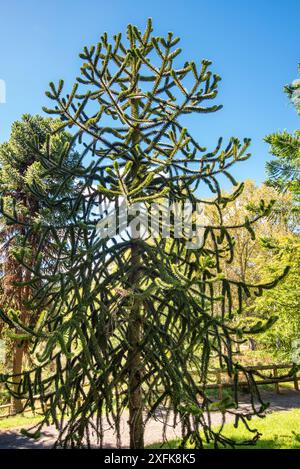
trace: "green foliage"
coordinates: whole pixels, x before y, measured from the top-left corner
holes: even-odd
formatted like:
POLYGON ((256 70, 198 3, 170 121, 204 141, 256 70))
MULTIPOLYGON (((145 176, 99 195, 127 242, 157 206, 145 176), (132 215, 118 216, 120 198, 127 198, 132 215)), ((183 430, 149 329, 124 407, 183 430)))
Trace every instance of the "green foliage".
MULTIPOLYGON (((32 265, 40 263, 42 250, 44 263, 51 264, 51 250, 48 243, 48 236, 41 240, 38 233, 40 222, 51 224, 53 219, 67 220, 68 214, 61 204, 58 211, 49 206, 50 201, 43 203, 42 199, 36 193, 37 188, 49 197, 53 194, 64 178, 58 173, 46 172, 40 161, 42 155, 51 152, 51 164, 57 163, 66 144, 71 145, 71 135, 66 132, 61 132, 52 138, 50 149, 47 135, 56 130, 61 121, 43 117, 25 114, 20 121, 16 121, 12 126, 10 137, 8 141, 0 145, 0 187, 1 201, 0 238, 2 252, 0 264, 1 286, 1 306, 6 312, 6 325, 1 319, 0 324, 1 337, 5 340, 6 358, 5 362, 8 369, 13 368, 13 372, 18 373, 22 368, 26 346, 32 334, 19 328, 18 322, 22 321, 23 327, 33 327, 38 317, 40 309, 32 310, 28 304, 30 293, 29 281, 32 274, 32 265), (19 263, 23 260, 30 266, 30 271, 19 263), (12 322, 11 310, 14 310, 17 321, 12 322), (25 226, 30 227, 30 233, 26 230, 25 226)), ((77 185, 73 180, 64 184, 64 195, 71 195, 77 185)), ((66 159, 66 164, 72 168, 78 156, 71 148, 66 159)))
POLYGON ((31 413, 27 413, 22 415, 18 415, 11 417, 1 418, 0 421, 0 431, 13 429, 16 428, 20 428, 35 425, 39 423, 41 419, 41 416, 37 415, 33 416, 31 413))
POLYGON ((300 246, 298 237, 292 234, 280 240, 268 250, 269 256, 269 263, 260 266, 261 272, 267 276, 274 276, 280 271, 282 264, 290 264, 290 269, 288 274, 282 282, 272 291, 265 292, 265 295, 257 299, 253 305, 253 309, 257 316, 267 318, 272 315, 277 315, 278 319, 275 325, 265 334, 259 337, 259 342, 269 349, 276 352, 291 362, 291 353, 293 346, 293 341, 299 339, 300 335, 300 319, 299 315, 300 305, 300 284, 299 280, 300 276, 300 246))
MULTIPOLYGON (((59 120, 26 114, 20 120, 13 123, 9 140, 0 145, 0 188, 2 208, 5 215, 2 222, 13 224, 14 218, 18 218, 15 228, 20 232, 20 222, 24 223, 42 220, 50 222, 49 217, 67 216, 61 205, 59 212, 55 212, 52 207, 49 211, 49 200, 45 204, 39 193, 47 194, 48 197, 56 192, 64 178, 58 171, 46 171, 41 162, 42 155, 51 153, 50 164, 55 168, 59 163, 59 159, 66 145, 69 149, 65 163, 68 168, 74 166, 78 156, 72 149, 71 135, 66 132, 61 132, 52 137, 50 149, 47 137, 50 133, 55 132, 60 124, 59 120)), ((69 195, 74 189, 74 182, 64 183, 64 195, 69 195)), ((7 229, 4 225, 1 233, 6 236, 7 229)))
MULTIPOLYGON (((231 165, 248 158, 249 138, 242 141, 232 137, 223 149, 222 138, 211 152, 204 148, 182 124, 186 114, 215 112, 222 107, 211 102, 216 96, 220 77, 210 71, 211 61, 203 60, 200 65, 192 62, 176 65, 181 53, 176 46, 179 40, 170 33, 164 38, 152 36, 152 24, 149 20, 144 34, 130 24, 127 29, 127 39, 118 34, 110 44, 105 33, 96 46, 86 47, 80 56, 83 62, 80 75, 71 91, 63 97, 64 83, 50 84, 48 95, 54 106, 45 110, 61 119, 60 125, 46 143, 46 150, 38 159, 46 176, 62 176, 62 183, 49 195, 39 183, 29 188, 48 209, 51 215, 66 207, 70 215, 67 221, 52 216, 51 225, 42 219, 38 229, 40 244, 46 239, 52 254, 52 263, 47 263, 42 249, 37 249, 41 257, 31 265, 20 255, 20 262, 33 273, 29 283, 32 290, 31 307, 39 309, 41 304, 49 307, 38 332, 31 329, 33 369, 23 374, 17 394, 33 408, 37 399, 43 407, 45 423, 53 422, 59 429, 58 444, 67 447, 89 445, 89 432, 96 432, 101 447, 104 438, 103 427, 108 420, 116 429, 116 445, 120 444, 120 418, 124 408, 129 407, 132 448, 143 446, 142 410, 152 417, 162 405, 167 415, 174 409, 174 420, 182 423, 182 447, 192 438, 197 448, 206 440, 216 445, 232 443, 219 432, 214 430, 205 415, 209 414, 212 401, 206 388, 209 364, 213 357, 231 376, 238 370, 248 381, 252 394, 260 398, 252 375, 233 360, 232 347, 237 334, 244 332, 232 325, 232 316, 241 312, 244 299, 271 287, 278 281, 246 284, 227 275, 223 266, 233 261, 235 234, 244 229, 253 237, 253 224, 270 211, 269 205, 240 222, 228 224, 223 216, 224 206, 232 204, 241 194, 242 185, 227 199, 222 193, 218 179, 223 174, 236 186, 230 171, 231 165), (118 207, 121 195, 128 205, 141 201, 149 211, 149 204, 167 194, 170 203, 199 202, 215 210, 215 220, 205 224, 203 242, 198 248, 188 249, 186 242, 195 240, 191 237, 146 239, 122 232, 109 241, 100 236, 96 224, 107 215, 109 203, 118 207), (77 165, 71 168, 68 163, 69 147, 62 148, 59 157, 53 161, 51 150, 52 142, 67 128, 73 133, 73 142, 81 152, 77 165), (64 195, 69 181, 80 181, 80 188, 74 197, 64 195), (203 201, 201 195, 203 186, 211 190, 211 197, 203 201), (49 376, 47 372, 50 363, 56 368, 49 376), (237 307, 231 299, 237 295, 240 301, 237 307), (99 205, 103 210, 99 216, 99 205)), ((35 228, 26 223, 23 248, 35 228)), ((237 420, 247 425, 245 413, 237 409, 237 420)), ((7 387, 11 388, 11 376, 1 376, 7 387)), ((238 408, 239 397, 236 384, 234 401, 238 408)), ((248 416, 262 412, 253 406, 248 416)), ((228 411, 226 401, 221 410, 228 411)))
MULTIPOLYGON (((300 190, 300 131, 297 130, 293 133, 288 133, 287 131, 277 132, 266 137, 265 141, 270 144, 270 153, 274 156, 273 160, 267 163, 268 183, 282 190, 290 190, 294 195, 297 202, 299 202, 300 190)), ((298 113, 300 113, 300 79, 294 81, 291 85, 286 86, 285 90, 298 113)), ((299 65, 299 72, 300 70, 300 63, 299 65)))
MULTIPOLYGON (((300 410, 298 409, 292 409, 294 410, 276 412, 269 414, 263 419, 254 418, 252 423, 258 430, 260 434, 260 438, 254 446, 244 445, 243 443, 247 438, 247 430, 241 427, 235 428, 233 424, 226 424, 224 428, 224 433, 230 440, 234 440, 239 445, 238 448, 245 449, 300 449, 300 443, 299 424, 300 410)), ((180 441, 174 440, 162 445, 160 443, 149 445, 147 449, 160 448, 178 448, 180 441)), ((205 447, 212 448, 212 444, 209 444, 205 447)))

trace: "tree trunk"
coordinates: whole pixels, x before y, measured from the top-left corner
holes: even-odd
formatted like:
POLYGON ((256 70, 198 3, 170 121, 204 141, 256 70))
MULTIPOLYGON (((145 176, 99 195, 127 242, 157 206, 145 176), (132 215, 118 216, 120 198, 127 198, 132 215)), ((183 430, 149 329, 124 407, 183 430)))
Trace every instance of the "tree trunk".
POLYGON ((252 338, 247 339, 249 340, 249 348, 251 351, 255 351, 256 349, 256 347, 255 340, 252 338))
MULTIPOLYGON (((129 413, 130 445, 130 449, 140 449, 144 448, 144 434, 143 411, 143 399, 141 383, 142 381, 142 358, 140 349, 140 345, 142 334, 142 321, 140 305, 138 300, 134 299, 134 301, 129 315, 128 334, 128 340, 130 347, 128 355, 128 372, 129 376, 128 391, 129 413)), ((131 252, 132 270, 130 281, 134 289, 138 279, 138 269, 140 262, 140 256, 137 244, 133 244, 131 252)))
MULTIPOLYGON (((22 371, 22 367, 24 351, 24 347, 21 341, 16 341, 14 345, 13 368, 13 375, 20 375, 22 371)), ((13 396, 11 397, 12 411, 13 414, 20 413, 23 409, 22 401, 13 396)), ((14 394, 18 392, 18 387, 22 376, 16 376, 13 379, 14 384, 13 387, 14 394)))
MULTIPOLYGON (((143 332, 142 329, 142 317, 140 300, 133 298, 133 303, 130 310, 128 326, 128 341, 129 345, 128 358, 128 394, 129 416, 130 444, 131 449, 144 449, 143 401, 142 382, 142 357, 140 347, 143 332)), ((129 287, 135 292, 138 286, 140 261, 141 262, 138 242, 132 240, 131 255, 131 272, 129 276, 129 287)), ((139 115, 139 110, 138 99, 134 98, 131 101, 131 115, 137 122, 139 115)), ((132 134, 131 140, 133 146, 138 143, 139 135, 139 125, 138 124, 132 134)), ((136 63, 133 58, 132 65, 132 84, 134 84, 134 80, 136 76, 136 63)), ((132 170, 133 180, 136 175, 136 171, 138 171, 138 164, 133 166, 132 170)), ((133 238, 138 237, 135 232, 133 238)), ((135 90, 137 93, 138 89, 136 86, 135 90)))

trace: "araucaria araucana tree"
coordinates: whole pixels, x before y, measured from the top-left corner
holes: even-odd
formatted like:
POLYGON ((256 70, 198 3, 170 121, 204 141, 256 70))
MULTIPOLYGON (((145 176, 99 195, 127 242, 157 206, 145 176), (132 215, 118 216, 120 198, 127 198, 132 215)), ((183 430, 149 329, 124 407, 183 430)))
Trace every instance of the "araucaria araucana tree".
MULTIPOLYGON (((76 169, 68 169, 65 163, 67 147, 57 164, 41 154, 43 166, 64 175, 66 183, 72 178, 82 181, 82 189, 76 197, 60 198, 63 183, 52 196, 46 196, 49 207, 69 203, 72 214, 67 223, 40 224, 41 239, 49 233, 56 260, 52 270, 45 270, 42 258, 34 268, 32 308, 48 299, 47 311, 38 331, 34 331, 32 354, 37 366, 23 376, 19 392, 33 408, 38 400, 43 406, 44 422, 54 422, 59 430, 58 444, 74 447, 91 444, 93 432, 100 446, 105 444, 105 427, 110 424, 116 429, 116 444, 121 445, 120 422, 129 415, 130 448, 144 447, 144 429, 148 419, 160 416, 164 421, 164 438, 168 425, 182 424, 182 446, 190 442, 200 449, 205 441, 213 441, 216 446, 233 443, 222 434, 222 428, 213 428, 209 416, 213 409, 233 414, 248 427, 245 411, 238 410, 237 373, 244 376, 257 403, 247 415, 262 414, 265 408, 259 397, 253 374, 234 361, 232 345, 237 336, 257 332, 273 322, 272 317, 267 324, 258 324, 249 331, 232 327, 232 316, 241 312, 244 298, 252 294, 261 294, 264 288, 271 288, 275 282, 265 285, 249 285, 224 277, 222 266, 233 259, 235 231, 246 229, 254 236, 252 224, 271 209, 262 203, 255 218, 227 226, 222 214, 223 208, 238 196, 242 189, 229 173, 232 165, 247 158, 248 138, 242 144, 235 137, 223 148, 221 138, 213 151, 207 151, 183 125, 183 118, 189 114, 200 115, 217 111, 221 106, 209 103, 216 97, 219 78, 209 70, 210 62, 204 59, 200 66, 191 61, 175 68, 181 50, 176 47, 179 40, 170 33, 164 38, 153 36, 150 20, 144 33, 129 24, 125 42, 119 33, 110 44, 105 33, 97 45, 83 50, 81 73, 70 93, 63 96, 63 80, 56 87, 52 82, 47 96, 55 103, 47 112, 61 118, 61 129, 70 128, 83 155, 76 169), (219 222, 215 224, 207 222, 202 228, 203 240, 193 244, 188 234, 150 237, 139 235, 123 228, 109 240, 100 235, 99 219, 103 220, 112 206, 142 204, 145 213, 149 212, 151 204, 166 198, 172 204, 201 203, 217 213, 219 222), (233 403, 226 400, 214 404, 207 388, 209 366, 212 362, 226 369, 235 383, 233 403), (221 193, 218 176, 225 176, 237 187, 229 197, 221 193), (55 363, 55 372, 47 373, 50 362, 55 363)), ((3 380, 9 385, 10 378, 3 376, 3 380)))
MULTIPOLYGON (((44 266, 52 262, 46 239, 42 246, 38 230, 38 224, 45 219, 49 224, 54 219, 67 219, 68 215, 61 205, 58 211, 44 203, 40 196, 40 192, 51 194, 64 179, 57 171, 52 175, 45 171, 39 160, 40 153, 44 151, 48 134, 55 130, 60 124, 58 119, 24 114, 21 120, 13 123, 9 140, 0 145, 0 191, 3 216, 0 217, 0 233, 1 255, 0 261, 1 307, 9 316, 9 312, 18 316, 23 324, 33 327, 38 320, 39 314, 38 310, 33 311, 28 304, 30 296, 30 288, 31 268, 25 268, 18 260, 19 250, 23 251, 28 265, 35 264, 37 252, 43 250, 44 258, 44 266), (26 225, 31 225, 30 235, 26 241, 26 254, 23 249, 23 243, 27 234, 26 225), (38 194, 32 189, 38 187, 38 194)), ((3 322, 0 317, 0 326, 1 336, 9 343, 6 348, 7 354, 12 356, 12 369, 17 387, 21 374, 29 336, 15 327, 7 327, 3 331, 3 322)), ((60 132, 52 141, 52 159, 60 157, 62 149, 66 143, 70 142, 71 135, 66 132, 60 132)), ((18 412, 22 410, 22 402, 13 391, 12 396, 13 412, 18 412)), ((72 180, 64 186, 63 196, 70 195, 75 189, 76 181, 72 180)), ((71 150, 68 154, 66 162, 70 168, 75 161, 77 155, 71 150)))

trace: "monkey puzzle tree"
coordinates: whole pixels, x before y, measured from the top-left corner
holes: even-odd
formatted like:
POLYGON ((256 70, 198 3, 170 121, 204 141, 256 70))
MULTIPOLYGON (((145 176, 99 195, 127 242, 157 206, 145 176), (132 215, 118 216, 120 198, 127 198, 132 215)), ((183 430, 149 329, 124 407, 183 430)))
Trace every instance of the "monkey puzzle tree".
MULTIPOLYGON (((179 40, 169 33, 166 38, 154 37, 150 19, 144 33, 129 24, 125 42, 119 33, 111 44, 105 33, 97 45, 83 50, 81 73, 70 93, 63 97, 63 80, 56 86, 51 82, 48 97, 55 102, 54 108, 45 110, 61 118, 61 129, 70 128, 82 154, 76 168, 67 168, 68 147, 64 149, 58 162, 51 159, 51 137, 48 143, 49 155, 40 154, 40 161, 46 170, 64 175, 65 184, 72 179, 81 181, 82 188, 75 197, 62 197, 63 183, 51 195, 40 192, 40 198, 52 208, 67 203, 70 216, 66 222, 39 223, 40 240, 49 236, 53 258, 51 269, 46 266, 42 254, 30 268, 34 275, 30 282, 32 290, 31 308, 46 304, 46 314, 37 329, 24 328, 32 335, 32 359, 37 363, 31 371, 24 373, 18 392, 32 408, 37 400, 42 404, 45 423, 54 422, 59 430, 58 444, 69 446, 90 445, 93 431, 101 447, 105 442, 105 426, 108 422, 115 428, 117 445, 121 444, 120 421, 129 410, 130 448, 143 448, 145 424, 163 407, 164 428, 179 421, 182 425, 182 446, 190 441, 200 448, 205 440, 220 444, 234 444, 219 431, 212 428, 209 413, 213 408, 232 413, 248 427, 245 413, 238 410, 237 373, 244 374, 253 395, 259 399, 258 407, 254 404, 248 416, 264 411, 252 373, 235 362, 232 353, 232 344, 238 334, 258 331, 272 323, 256 325, 249 331, 232 327, 232 316, 241 312, 244 296, 261 294, 264 288, 271 288, 275 282, 264 285, 247 285, 224 275, 221 266, 233 259, 235 231, 246 229, 254 236, 252 224, 271 210, 262 203, 254 218, 227 226, 222 214, 225 206, 238 197, 242 189, 240 184, 229 197, 222 195, 217 176, 225 176, 237 187, 236 182, 229 172, 232 165, 247 158, 248 138, 242 144, 234 137, 223 150, 221 138, 213 151, 206 151, 183 125, 184 116, 194 113, 200 115, 218 110, 220 106, 206 104, 216 97, 219 77, 211 73, 207 59, 199 66, 190 61, 176 69, 174 62, 182 50, 175 48, 179 40), (192 204, 193 226, 197 221, 196 205, 200 202, 216 212, 218 223, 204 223, 201 237, 183 228, 180 237, 174 228, 166 239, 160 232, 156 237, 143 236, 139 225, 130 231, 121 224, 109 240, 102 236, 99 223, 109 223, 112 206, 118 211, 123 203, 130 210, 139 203, 144 217, 151 211, 151 204, 167 199, 170 204, 192 204), (232 407, 226 400, 213 405, 208 389, 208 368, 213 359, 234 378, 235 392, 232 407), (45 372, 49 363, 55 363, 55 371, 50 375, 45 372), (236 309, 232 307, 235 294, 238 300, 236 309), (207 187, 212 193, 206 199, 207 187)), ((2 379, 9 389, 12 377, 2 375, 2 379)), ((32 229, 29 222, 26 226, 28 239, 32 229)), ((19 259, 26 267, 26 259, 20 255, 19 259)), ((128 221, 133 222, 135 217, 131 214, 128 221)))

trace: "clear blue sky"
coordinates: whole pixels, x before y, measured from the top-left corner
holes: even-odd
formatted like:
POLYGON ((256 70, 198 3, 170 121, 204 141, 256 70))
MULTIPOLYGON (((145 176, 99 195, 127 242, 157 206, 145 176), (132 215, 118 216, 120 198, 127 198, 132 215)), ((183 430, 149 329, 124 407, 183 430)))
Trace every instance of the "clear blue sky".
POLYGON ((182 60, 208 58, 213 61, 213 70, 222 76, 218 101, 224 105, 224 109, 213 115, 198 115, 191 124, 201 143, 212 147, 219 136, 252 137, 252 158, 239 166, 235 174, 241 179, 252 178, 259 182, 264 179, 265 163, 268 158, 268 147, 262 140, 266 134, 281 129, 294 130, 299 127, 299 119, 282 91, 283 85, 297 78, 297 65, 300 61, 299 34, 300 0, 294 0, 178 0, 25 0, 6 0, 1 3, 0 56, 0 78, 7 82, 7 104, 0 104, 0 141, 7 140, 11 123, 25 113, 42 113, 41 107, 48 103, 44 93, 49 82, 63 78, 70 86, 78 74, 80 62, 78 56, 84 45, 93 45, 104 31, 113 34, 123 30, 129 22, 143 28, 148 16, 152 17, 157 36, 172 31, 182 38, 181 45, 184 52, 182 60))

